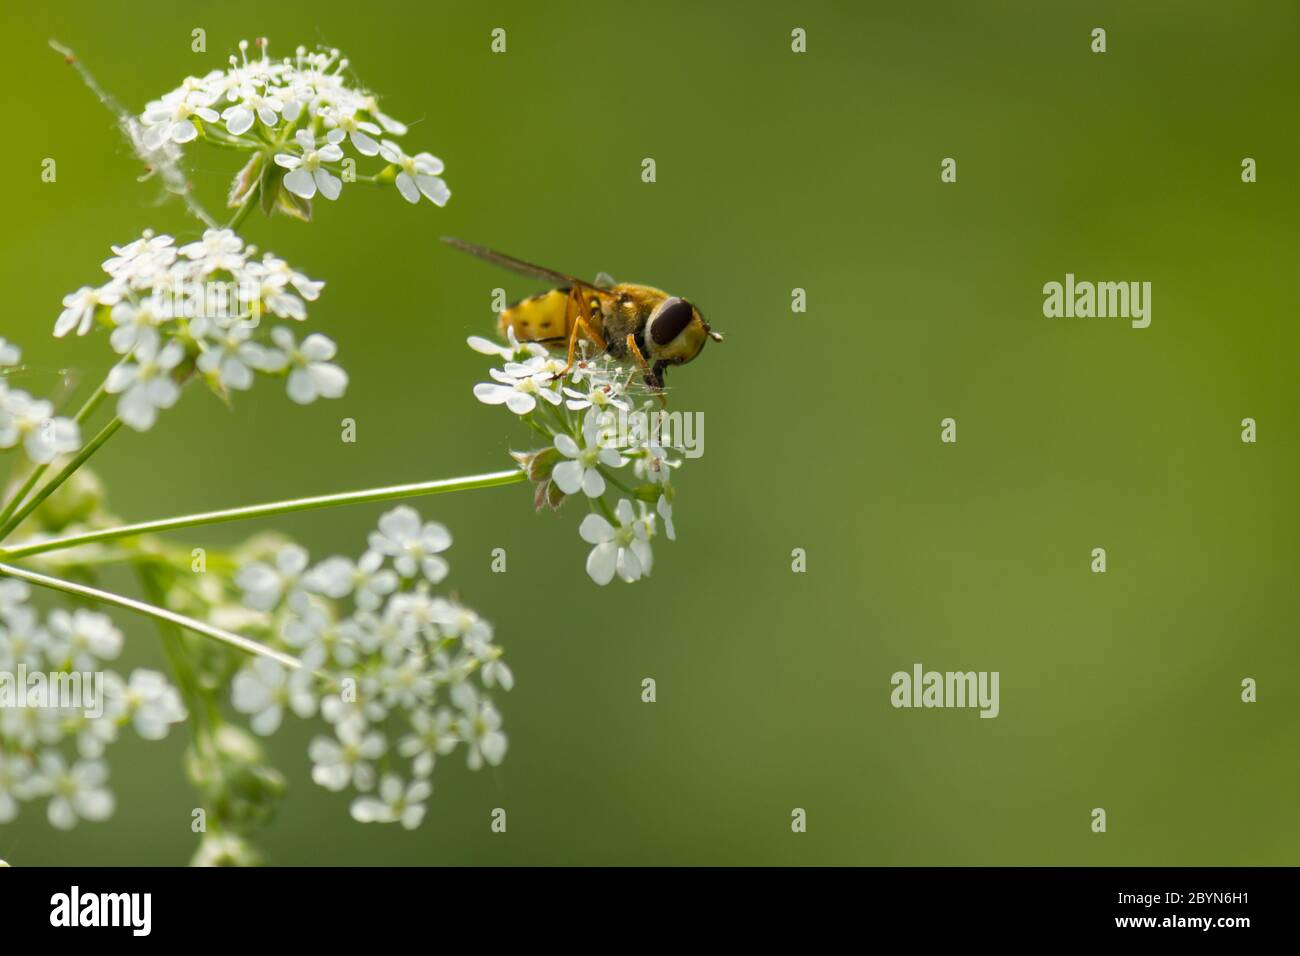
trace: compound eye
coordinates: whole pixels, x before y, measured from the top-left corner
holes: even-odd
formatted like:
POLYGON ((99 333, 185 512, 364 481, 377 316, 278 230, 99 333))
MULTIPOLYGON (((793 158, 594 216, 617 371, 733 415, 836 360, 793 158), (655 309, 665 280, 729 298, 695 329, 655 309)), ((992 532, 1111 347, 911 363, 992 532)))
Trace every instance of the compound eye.
POLYGON ((692 320, 694 310, 690 303, 683 299, 675 298, 667 300, 651 321, 649 330, 652 341, 661 346, 666 345, 674 340, 692 320))

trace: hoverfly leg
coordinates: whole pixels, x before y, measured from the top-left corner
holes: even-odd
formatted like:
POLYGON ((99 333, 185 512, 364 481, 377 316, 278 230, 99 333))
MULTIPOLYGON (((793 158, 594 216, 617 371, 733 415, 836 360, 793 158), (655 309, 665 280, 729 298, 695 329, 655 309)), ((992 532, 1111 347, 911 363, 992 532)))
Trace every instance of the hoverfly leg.
POLYGON ((642 371, 644 381, 649 388, 656 393, 661 403, 665 406, 667 405, 667 398, 663 388, 663 372, 666 367, 665 363, 657 362, 653 371, 636 343, 634 335, 629 334, 626 339, 626 343, 628 350, 642 371))
POLYGON ((591 317, 583 291, 575 287, 570 290, 571 301, 577 305, 577 314, 574 319, 574 324, 569 336, 566 366, 559 375, 567 375, 574 365, 574 357, 579 335, 583 335, 590 340, 603 352, 607 346, 603 338, 593 327, 591 323, 591 317))

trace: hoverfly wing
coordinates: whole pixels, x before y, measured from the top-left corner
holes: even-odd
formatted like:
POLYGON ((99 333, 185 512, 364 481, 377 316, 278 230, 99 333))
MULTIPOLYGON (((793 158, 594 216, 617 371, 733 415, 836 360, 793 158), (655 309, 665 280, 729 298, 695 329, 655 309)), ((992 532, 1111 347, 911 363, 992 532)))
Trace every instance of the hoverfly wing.
POLYGON ((448 245, 514 272, 528 277, 555 282, 565 286, 577 286, 603 292, 608 290, 595 283, 553 270, 526 262, 496 251, 453 237, 443 236, 441 241, 448 245))

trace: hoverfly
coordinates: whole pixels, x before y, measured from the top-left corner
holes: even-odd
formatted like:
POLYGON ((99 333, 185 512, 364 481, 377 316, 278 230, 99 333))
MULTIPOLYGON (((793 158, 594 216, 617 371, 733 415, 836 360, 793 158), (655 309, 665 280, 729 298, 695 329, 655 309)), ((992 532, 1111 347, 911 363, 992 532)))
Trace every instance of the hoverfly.
POLYGON ((684 299, 646 285, 615 282, 604 274, 592 283, 452 237, 442 237, 447 244, 522 275, 559 283, 559 287, 512 304, 499 314, 499 331, 503 337, 512 329, 517 339, 557 347, 567 343, 567 371, 572 367, 579 336, 586 339, 616 360, 636 362, 648 387, 661 392, 667 367, 688 363, 700 353, 708 339, 720 342, 724 339, 705 322, 696 307, 684 299))

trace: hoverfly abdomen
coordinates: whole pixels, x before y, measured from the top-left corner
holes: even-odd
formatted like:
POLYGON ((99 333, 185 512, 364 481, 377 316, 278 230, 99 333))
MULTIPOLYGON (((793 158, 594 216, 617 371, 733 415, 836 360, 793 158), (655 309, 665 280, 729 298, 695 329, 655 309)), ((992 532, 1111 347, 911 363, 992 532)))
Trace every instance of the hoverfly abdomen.
POLYGON ((557 289, 529 297, 511 305, 501 312, 499 318, 499 333, 504 337, 512 328, 518 341, 543 341, 564 338, 568 330, 567 313, 569 298, 569 289, 557 289))

